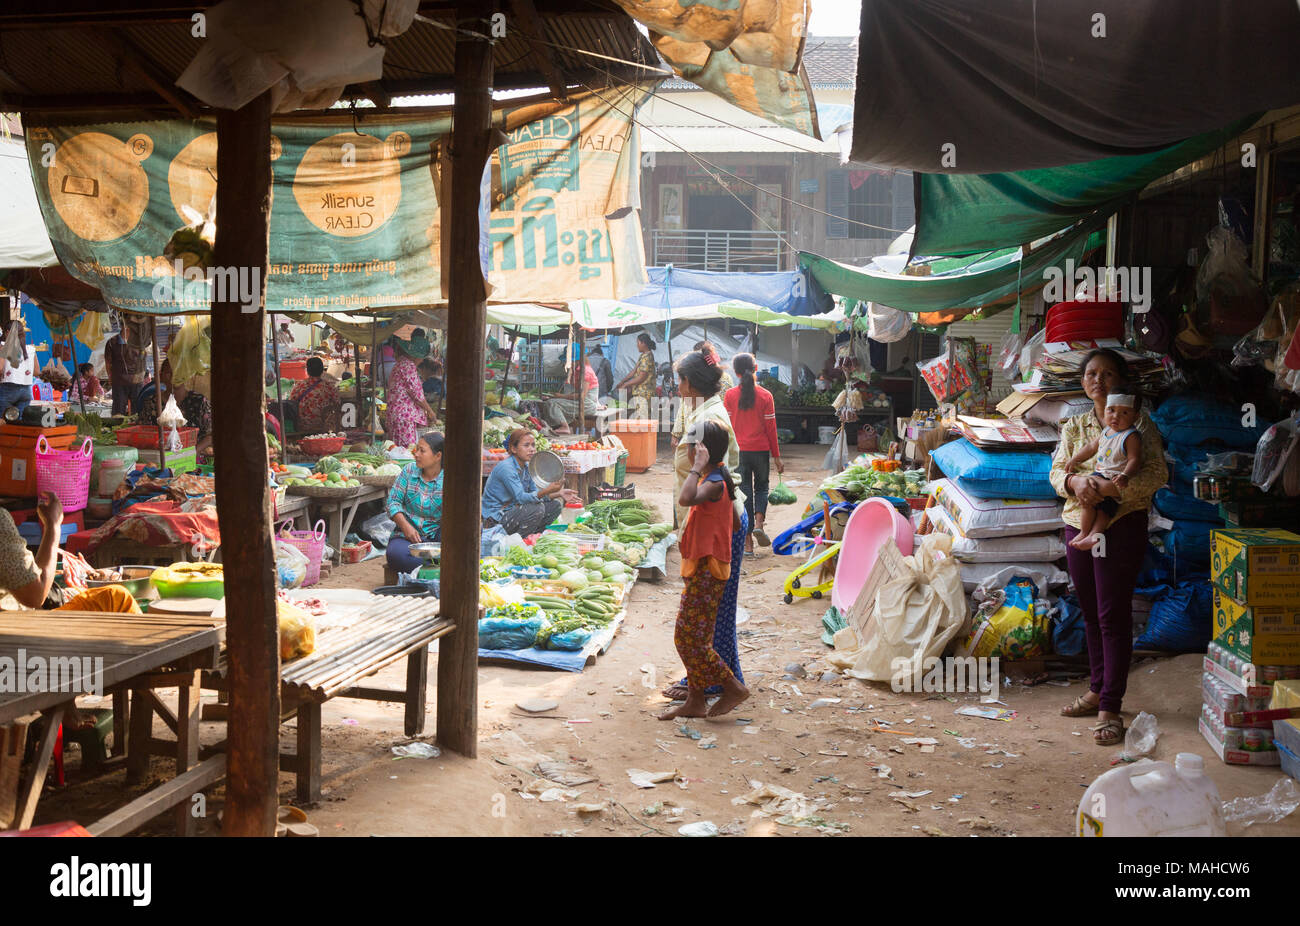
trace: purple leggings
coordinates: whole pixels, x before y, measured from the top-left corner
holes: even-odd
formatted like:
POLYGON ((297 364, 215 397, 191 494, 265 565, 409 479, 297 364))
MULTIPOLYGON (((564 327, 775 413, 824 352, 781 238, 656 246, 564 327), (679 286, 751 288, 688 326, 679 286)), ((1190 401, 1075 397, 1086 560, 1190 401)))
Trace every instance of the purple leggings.
POLYGON ((1069 525, 1065 530, 1068 569, 1085 617, 1085 630, 1090 666, 1090 691, 1099 694, 1099 710, 1117 713, 1121 710, 1132 654, 1132 599, 1137 577, 1141 569, 1147 545, 1147 516, 1145 510, 1129 513, 1112 523, 1105 532, 1105 557, 1093 557, 1094 550, 1079 550, 1068 545, 1080 532, 1069 525))

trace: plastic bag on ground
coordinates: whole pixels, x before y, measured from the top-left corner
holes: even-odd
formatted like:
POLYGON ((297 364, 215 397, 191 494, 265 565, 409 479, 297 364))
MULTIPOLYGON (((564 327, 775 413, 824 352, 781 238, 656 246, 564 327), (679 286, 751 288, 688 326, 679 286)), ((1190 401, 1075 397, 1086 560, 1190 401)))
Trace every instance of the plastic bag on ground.
POLYGON ((1224 821, 1246 827, 1258 823, 1275 823, 1283 819, 1300 807, 1300 783, 1289 777, 1283 777, 1276 782, 1267 794, 1262 795, 1236 798, 1223 804, 1224 821))
POLYGON ((396 529, 396 524, 384 511, 369 518, 362 524, 360 532, 375 544, 381 547, 387 547, 393 533, 396 529))
POLYGON ((1142 710, 1136 717, 1125 733, 1123 753, 1124 758, 1134 760, 1151 754, 1155 747, 1160 731, 1156 717, 1142 710))
POLYGON ((313 617, 305 611, 285 601, 277 601, 280 655, 281 659, 286 661, 311 654, 315 648, 315 627, 313 617))

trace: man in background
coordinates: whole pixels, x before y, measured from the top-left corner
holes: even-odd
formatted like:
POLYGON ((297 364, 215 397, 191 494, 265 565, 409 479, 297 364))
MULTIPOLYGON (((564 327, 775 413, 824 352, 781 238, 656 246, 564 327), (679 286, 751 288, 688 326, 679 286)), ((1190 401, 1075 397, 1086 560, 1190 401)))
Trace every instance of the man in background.
POLYGON ((130 413, 130 405, 145 377, 145 359, 143 351, 130 344, 124 329, 110 339, 105 346, 104 359, 112 394, 112 411, 114 415, 125 415, 130 413))

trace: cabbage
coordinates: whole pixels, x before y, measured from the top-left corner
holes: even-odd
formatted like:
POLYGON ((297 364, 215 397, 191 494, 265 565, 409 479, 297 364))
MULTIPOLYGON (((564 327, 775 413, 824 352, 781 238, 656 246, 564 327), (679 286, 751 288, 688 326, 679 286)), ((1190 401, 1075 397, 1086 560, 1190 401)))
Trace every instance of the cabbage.
POLYGON ((375 474, 381 476, 400 475, 403 468, 399 465, 395 463, 386 463, 376 469, 375 474))
POLYGON ((559 577, 558 581, 573 590, 585 588, 589 583, 587 574, 580 570, 572 569, 565 572, 559 577))

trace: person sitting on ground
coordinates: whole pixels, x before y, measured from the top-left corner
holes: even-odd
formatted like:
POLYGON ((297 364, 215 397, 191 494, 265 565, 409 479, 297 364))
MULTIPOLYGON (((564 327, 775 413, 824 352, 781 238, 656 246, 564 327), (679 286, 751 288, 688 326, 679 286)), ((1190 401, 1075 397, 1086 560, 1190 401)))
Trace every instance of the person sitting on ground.
POLYGON ((581 428, 578 399, 580 376, 585 378, 586 392, 582 407, 582 416, 593 416, 599 408, 597 397, 599 382, 590 363, 585 361, 581 366, 575 366, 570 381, 571 391, 556 395, 545 402, 544 414, 549 424, 556 429, 557 433, 572 433, 571 422, 574 428, 581 428))
POLYGON ((510 456, 495 465, 482 493, 481 512, 483 529, 487 530, 499 525, 509 534, 528 536, 538 533, 557 519, 565 502, 580 502, 577 493, 564 488, 562 480, 538 490, 529 470, 529 464, 536 453, 536 440, 529 430, 521 428, 513 431, 507 437, 506 448, 510 456))
POLYGON ((212 429, 212 406, 208 397, 193 390, 188 385, 176 384, 173 389, 179 409, 184 416, 186 426, 198 429, 196 441, 196 454, 202 458, 210 454, 213 442, 212 429))
POLYGON ((69 395, 74 398, 80 398, 86 401, 93 401, 106 393, 99 379, 95 374, 93 365, 89 363, 82 363, 79 368, 79 375, 69 391, 69 395))
POLYGON ((1142 467, 1142 436, 1134 426, 1141 406, 1141 397, 1135 386, 1124 384, 1109 392, 1104 416, 1105 426, 1099 435, 1078 449, 1065 464, 1066 472, 1071 473, 1095 457, 1096 467, 1092 474, 1101 480, 1102 499, 1094 505, 1082 505, 1080 533, 1069 544, 1077 549, 1090 550, 1099 542, 1119 508, 1118 496, 1142 467))
POLYGON ((306 363, 307 379, 297 384, 288 398, 290 402, 296 403, 296 418, 298 431, 307 435, 337 432, 341 430, 341 397, 336 386, 324 378, 325 365, 319 357, 310 357, 306 363))
POLYGON ((410 553, 412 543, 440 541, 441 537, 441 520, 443 505, 443 466, 444 434, 429 431, 418 440, 413 451, 414 462, 407 464, 389 492, 386 511, 397 526, 390 538, 386 553, 388 565, 398 572, 407 573, 426 565, 427 561, 410 553))
POLYGON ((0 509, 0 611, 31 609, 89 611, 137 614, 141 612, 133 596, 122 585, 109 585, 69 595, 53 588, 63 516, 62 504, 54 493, 46 492, 37 505, 37 515, 42 528, 40 544, 34 556, 19 532, 9 512, 0 509))

